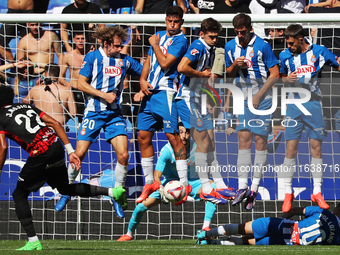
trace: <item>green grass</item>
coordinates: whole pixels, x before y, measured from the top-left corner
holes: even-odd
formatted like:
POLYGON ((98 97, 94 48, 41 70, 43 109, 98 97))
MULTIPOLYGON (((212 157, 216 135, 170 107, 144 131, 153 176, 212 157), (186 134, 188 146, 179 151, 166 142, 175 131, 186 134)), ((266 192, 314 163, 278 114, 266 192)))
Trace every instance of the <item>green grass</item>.
MULTIPOLYGON (((146 254, 184 255, 195 254, 222 255, 230 254, 234 255, 253 254, 268 254, 273 255, 282 254, 286 255, 293 254, 309 254, 313 255, 320 254, 339 254, 339 246, 274 246, 236 246, 196 245, 194 240, 139 240, 128 242, 121 242, 102 240, 81 241, 51 240, 43 240, 42 243, 44 251, 36 251, 32 253, 55 254, 113 254, 117 255, 128 254, 148 255, 146 254)), ((14 250, 21 247, 25 244, 25 241, 2 240, 0 243, 0 251, 3 254, 16 254, 19 252, 14 250)))

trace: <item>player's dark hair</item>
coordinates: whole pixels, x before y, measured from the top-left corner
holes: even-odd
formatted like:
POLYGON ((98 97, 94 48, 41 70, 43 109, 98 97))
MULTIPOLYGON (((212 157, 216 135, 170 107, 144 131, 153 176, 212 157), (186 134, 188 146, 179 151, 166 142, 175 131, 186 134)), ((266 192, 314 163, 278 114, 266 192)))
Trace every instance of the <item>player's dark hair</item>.
POLYGON ((236 28, 240 28, 244 27, 248 29, 252 28, 251 27, 251 17, 248 15, 243 13, 239 13, 241 14, 236 15, 233 19, 232 23, 235 29, 236 28))
MULTIPOLYGON (((183 122, 180 121, 178 124, 178 127, 185 127, 183 123, 183 122)), ((190 129, 185 129, 187 130, 185 131, 190 133, 190 129)))
POLYGON ((115 35, 116 36, 122 40, 122 42, 126 41, 128 36, 126 30, 118 28, 119 27, 110 26, 108 27, 104 27, 97 29, 94 30, 96 31, 92 36, 92 38, 100 39, 102 42, 103 44, 105 40, 109 45, 113 43, 114 39, 115 35))
POLYGON ((208 19, 204 19, 201 24, 201 30, 205 35, 208 32, 213 32, 217 33, 221 31, 222 29, 222 27, 220 23, 216 20, 212 18, 206 18, 208 19))
POLYGON ((56 64, 52 63, 45 66, 45 72, 47 72, 48 76, 48 77, 56 79, 58 79, 58 78, 60 74, 60 67, 56 64))
POLYGON ((183 19, 183 15, 184 15, 183 9, 179 6, 171 6, 166 9, 166 16, 179 16, 180 19, 183 19))
POLYGON ((293 25, 289 25, 285 31, 284 36, 287 39, 291 38, 298 39, 302 37, 303 39, 304 35, 304 30, 302 26, 298 24, 291 24, 293 25))
POLYGON ((8 86, 0 83, 0 108, 5 107, 3 106, 13 104, 14 96, 14 91, 11 86, 8 86))

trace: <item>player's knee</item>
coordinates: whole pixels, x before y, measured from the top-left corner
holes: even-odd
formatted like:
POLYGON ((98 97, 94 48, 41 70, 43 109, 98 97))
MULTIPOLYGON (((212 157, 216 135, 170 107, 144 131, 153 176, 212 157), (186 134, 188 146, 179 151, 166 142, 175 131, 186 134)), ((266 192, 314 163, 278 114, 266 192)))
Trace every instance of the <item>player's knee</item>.
POLYGON ((125 165, 127 164, 129 157, 129 153, 127 151, 123 151, 125 152, 120 153, 117 155, 118 161, 120 164, 125 165))
POLYGON ((140 146, 144 146, 149 144, 150 142, 147 136, 143 135, 144 134, 139 134, 138 137, 138 142, 140 146))
POLYGON ((297 154, 298 151, 295 149, 288 149, 287 147, 286 153, 286 157, 289 158, 295 158, 297 154))

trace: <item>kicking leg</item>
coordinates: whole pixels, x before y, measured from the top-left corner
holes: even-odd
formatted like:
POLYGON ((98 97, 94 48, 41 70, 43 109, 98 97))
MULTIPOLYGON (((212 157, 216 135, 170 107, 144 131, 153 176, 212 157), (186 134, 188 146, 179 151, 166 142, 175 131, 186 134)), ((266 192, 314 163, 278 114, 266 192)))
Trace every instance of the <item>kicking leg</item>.
POLYGON ((26 190, 21 183, 22 182, 18 182, 16 188, 13 193, 13 197, 15 205, 15 210, 17 217, 26 233, 28 237, 28 241, 25 246, 17 250, 42 250, 42 247, 40 242, 36 234, 32 219, 31 210, 27 199, 29 194, 30 194, 30 191, 26 190))

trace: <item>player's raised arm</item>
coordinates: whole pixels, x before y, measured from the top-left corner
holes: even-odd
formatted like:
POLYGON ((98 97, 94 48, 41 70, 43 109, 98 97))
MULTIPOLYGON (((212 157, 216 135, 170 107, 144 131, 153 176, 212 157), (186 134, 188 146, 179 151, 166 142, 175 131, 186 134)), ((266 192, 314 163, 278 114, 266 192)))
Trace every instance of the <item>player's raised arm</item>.
POLYGON ((154 52, 158 62, 162 69, 166 69, 170 68, 176 61, 178 59, 174 56, 170 54, 164 54, 159 44, 160 40, 160 38, 159 34, 155 35, 152 35, 149 39, 150 44, 153 48, 154 52))

